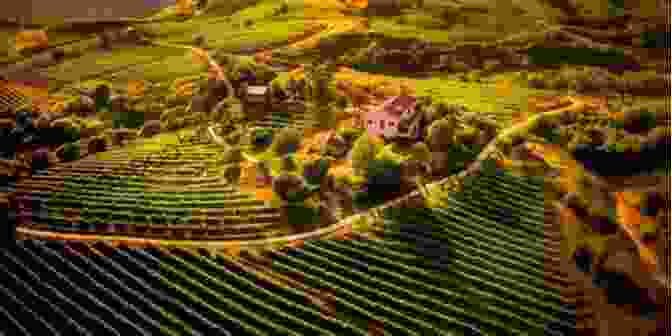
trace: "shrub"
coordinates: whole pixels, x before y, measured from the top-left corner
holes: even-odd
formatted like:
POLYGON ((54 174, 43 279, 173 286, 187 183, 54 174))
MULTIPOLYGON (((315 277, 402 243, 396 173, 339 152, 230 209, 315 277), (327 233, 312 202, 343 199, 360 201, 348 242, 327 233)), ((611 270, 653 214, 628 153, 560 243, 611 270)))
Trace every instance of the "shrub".
POLYGON ((303 174, 305 180, 308 184, 317 185, 321 184, 323 178, 327 175, 329 168, 329 160, 323 158, 321 159, 314 160, 305 164, 303 174))
POLYGON ((466 75, 466 81, 469 82, 480 83, 482 80, 483 76, 483 72, 479 70, 471 70, 473 71, 469 71, 466 75))
POLYGON ((337 121, 336 111, 333 105, 330 104, 326 105, 319 105, 316 103, 312 103, 311 106, 312 114, 317 126, 326 129, 331 128, 335 128, 337 121))
POLYGON ((432 121, 436 121, 442 118, 449 116, 453 116, 465 110, 462 106, 455 104, 451 104, 444 102, 440 102, 433 105, 432 108, 426 108, 425 111, 429 120, 432 121))
POLYGON ((428 134, 428 141, 430 149, 434 151, 444 151, 448 150, 450 146, 454 143, 454 138, 456 123, 454 119, 450 118, 448 119, 444 119, 438 120, 431 124, 428 134))
POLYGON ((558 78, 549 79, 548 82, 548 87, 556 90, 561 90, 566 89, 570 87, 570 80, 564 77, 560 76, 556 77, 558 78))
POLYGON ((444 9, 441 13, 441 17, 446 23, 451 24, 457 23, 458 19, 461 15, 459 9, 451 7, 449 7, 444 9))
POLYGON ((251 138, 251 142, 253 146, 258 147, 262 147, 270 145, 273 141, 273 136, 274 136, 272 128, 257 128, 252 131, 251 138))
POLYGON ((77 142, 69 142, 71 143, 67 143, 64 145, 63 154, 63 161, 66 162, 74 161, 79 159, 80 157, 80 144, 77 142))
POLYGON ((100 111, 104 108, 109 107, 111 91, 109 86, 105 84, 101 84, 95 88, 94 96, 96 111, 100 111))
POLYGON ((303 197, 302 192, 306 188, 303 179, 299 176, 291 174, 283 174, 273 179, 273 190, 280 199, 287 201, 298 201, 303 197))
POLYGON ((342 96, 338 95, 336 99, 336 106, 341 109, 345 109, 348 106, 349 102, 348 98, 346 96, 342 96))
POLYGON ((229 148, 223 155, 223 156, 222 160, 226 163, 231 163, 242 162, 244 159, 241 148, 239 147, 232 147, 234 148, 229 148))
POLYGON ((538 89, 542 89, 546 88, 546 82, 544 78, 541 74, 535 74, 528 76, 528 81, 527 79, 528 85, 532 88, 538 89))
POLYGON ((374 190, 367 189, 365 190, 361 190, 353 193, 353 204, 356 208, 363 209, 371 208, 379 205, 384 203, 385 199, 383 194, 374 190))
POLYGON ((274 139, 272 145, 271 150, 275 153, 279 155, 283 155, 296 152, 302 140, 303 135, 297 129, 291 128, 283 128, 274 139))
POLYGON ((466 144, 472 144, 476 143, 479 135, 479 131, 477 128, 468 126, 464 128, 463 128, 458 131, 456 135, 456 139, 459 143, 466 144))
POLYGON ((670 31, 646 31, 642 33, 640 38, 642 42, 641 45, 644 48, 670 48, 670 31))
POLYGON ((483 62, 483 70, 487 73, 491 73, 501 67, 502 63, 502 62, 497 59, 488 59, 483 62))
POLYGON ((145 113, 141 110, 139 111, 131 111, 125 112, 113 111, 112 114, 113 124, 113 128, 130 128, 128 129, 140 128, 144 125, 145 121, 145 113))
POLYGON ((431 158, 431 153, 428 146, 423 142, 418 142, 414 144, 413 144, 411 148, 411 159, 423 162, 429 162, 431 158))
POLYGON ((623 122, 625 129, 631 132, 637 133, 646 132, 656 126, 657 119, 656 114, 646 107, 635 107, 624 111, 623 122))
POLYGON ((279 167, 278 167, 281 172, 285 172, 289 173, 292 172, 296 172, 299 168, 299 163, 296 157, 292 154, 287 154, 279 158, 279 167))
POLYGON ((76 127, 67 127, 63 129, 63 142, 75 142, 79 140, 80 138, 80 129, 76 127))
POLYGON ((337 134, 341 137, 347 142, 349 143, 353 143, 355 141, 361 136, 364 131, 363 129, 355 128, 342 128, 337 130, 337 134))
POLYGON ((244 22, 245 27, 249 27, 248 28, 254 25, 254 21, 250 19, 246 19, 244 22))
POLYGON ((289 11, 289 5, 285 0, 281 5, 276 11, 275 14, 278 15, 283 15, 288 13, 289 11))

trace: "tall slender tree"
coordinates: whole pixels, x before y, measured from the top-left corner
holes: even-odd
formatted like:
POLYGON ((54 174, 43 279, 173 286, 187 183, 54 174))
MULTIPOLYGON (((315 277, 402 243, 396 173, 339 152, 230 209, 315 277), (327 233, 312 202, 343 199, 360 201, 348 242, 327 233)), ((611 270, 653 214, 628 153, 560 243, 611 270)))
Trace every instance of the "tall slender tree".
POLYGON ((313 116, 319 127, 324 128, 334 128, 336 121, 335 109, 336 97, 335 91, 331 85, 334 80, 335 65, 328 63, 326 64, 318 64, 306 67, 305 71, 306 85, 305 89, 309 108, 313 114, 313 116))

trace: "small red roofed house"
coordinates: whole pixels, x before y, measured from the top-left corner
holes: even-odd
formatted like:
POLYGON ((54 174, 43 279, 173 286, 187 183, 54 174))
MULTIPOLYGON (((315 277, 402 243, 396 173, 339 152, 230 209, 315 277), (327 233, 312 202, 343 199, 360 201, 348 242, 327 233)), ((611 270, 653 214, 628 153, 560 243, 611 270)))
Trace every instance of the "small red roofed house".
POLYGON ((402 115, 415 113, 416 97, 405 95, 400 96, 396 96, 385 101, 379 109, 367 113, 365 120, 365 125, 368 133, 373 136, 384 137, 390 137, 397 133, 397 127, 402 115))

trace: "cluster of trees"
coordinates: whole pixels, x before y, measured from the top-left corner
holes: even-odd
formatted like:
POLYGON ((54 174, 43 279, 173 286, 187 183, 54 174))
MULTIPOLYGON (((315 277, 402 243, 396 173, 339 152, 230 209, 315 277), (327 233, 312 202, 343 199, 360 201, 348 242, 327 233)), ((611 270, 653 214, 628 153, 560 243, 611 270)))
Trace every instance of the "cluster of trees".
POLYGON ((361 207, 368 207, 385 201, 404 191, 411 189, 415 187, 416 178, 423 178, 428 174, 429 168, 427 164, 431 156, 429 147, 423 142, 417 142, 405 150, 400 150, 396 144, 385 145, 382 141, 378 141, 367 134, 362 134, 354 143, 352 151, 352 164, 355 175, 363 179, 363 188, 356 192, 354 199, 355 203, 361 207))
POLYGON ((664 159, 670 148, 671 137, 669 122, 669 105, 647 104, 629 108, 619 115, 611 116, 602 112, 576 114, 572 117, 568 124, 559 124, 550 121, 542 123, 535 129, 534 133, 550 142, 564 146, 580 161, 586 166, 602 175, 630 175, 664 167, 670 161, 664 159), (614 161, 619 161, 619 165, 613 165, 614 161))
MULTIPOLYGON (((48 151, 48 148, 65 144, 60 148, 65 148, 65 158, 62 154, 60 158, 70 161, 79 158, 79 150, 80 130, 79 125, 69 119, 60 119, 55 122, 44 124, 34 121, 32 107, 26 106, 15 112, 15 120, 10 125, 0 128, 0 158, 7 160, 12 160, 18 157, 21 146, 38 147, 48 151)), ((45 159, 36 158, 34 167, 47 165, 46 157, 45 159)))
POLYGON ((669 76, 653 73, 644 73, 636 76, 632 75, 620 76, 605 69, 599 68, 585 68, 578 70, 561 71, 556 73, 542 74, 534 74, 527 77, 528 85, 533 88, 544 89, 565 90, 569 89, 581 93, 597 93, 616 92, 624 96, 628 94, 657 95, 664 95, 669 93, 670 87, 670 81, 669 76))

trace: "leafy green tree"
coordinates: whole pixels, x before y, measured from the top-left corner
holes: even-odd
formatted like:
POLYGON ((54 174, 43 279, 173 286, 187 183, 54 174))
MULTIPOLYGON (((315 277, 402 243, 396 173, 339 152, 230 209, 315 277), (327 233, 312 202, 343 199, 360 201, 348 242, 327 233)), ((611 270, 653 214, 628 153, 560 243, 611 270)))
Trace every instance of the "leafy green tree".
POLYGON ((288 13, 290 8, 288 3, 287 1, 283 1, 283 2, 275 11, 275 15, 283 15, 288 13))
POLYGON ((68 162, 78 160, 80 159, 80 146, 79 142, 73 142, 71 143, 67 143, 64 145, 63 154, 63 160, 64 162, 68 162))
POLYGON ((377 150, 375 146, 372 142, 368 134, 363 134, 356 140, 353 146, 352 153, 352 164, 355 171, 358 175, 364 175, 364 174, 368 168, 369 162, 375 158, 377 150))
POLYGON ((444 119, 438 120, 431 124, 429 129, 428 140, 429 146, 432 151, 449 151, 454 143, 454 139, 456 126, 456 120, 453 118, 446 118, 444 119))
POLYGON ((272 144, 274 136, 273 129, 269 128, 256 128, 251 131, 250 137, 250 141, 253 146, 257 148, 263 147, 272 144))
POLYGON ((300 202, 306 199, 308 195, 307 194, 305 188, 305 183, 302 177, 292 174, 283 174, 273 179, 273 190, 279 198, 285 201, 294 202, 300 202))
POLYGON ((306 182, 311 185, 320 185, 324 179, 327 175, 330 164, 329 160, 325 158, 321 158, 305 163, 303 171, 303 175, 306 182))
POLYGON ((353 143, 355 141, 361 136, 364 131, 363 129, 355 128, 342 128, 338 129, 337 134, 342 137, 345 141, 349 143, 353 143))
POLYGON ((423 142, 416 142, 418 143, 413 144, 411 148, 410 155, 411 153, 411 159, 414 160, 424 162, 429 162, 431 158, 431 153, 428 146, 423 142))
POLYGON ((384 146, 381 150, 377 151, 377 155, 376 153, 375 158, 377 160, 382 160, 391 161, 395 162, 400 163, 406 158, 400 154, 396 151, 395 150, 395 146, 393 143, 392 145, 388 145, 384 146))
POLYGON ((295 156, 292 154, 285 154, 287 155, 283 155, 280 159, 280 163, 279 167, 281 172, 290 173, 292 172, 296 172, 299 168, 299 163, 295 156))
POLYGON ((373 193, 378 193, 383 199, 382 195, 391 192, 399 191, 402 181, 401 162, 394 160, 386 158, 382 159, 376 159, 369 162, 369 166, 367 172, 367 185, 370 194, 373 193))
POLYGON ((320 64, 306 67, 305 74, 306 81, 305 92, 309 107, 319 127, 328 128, 334 128, 336 122, 335 105, 337 101, 337 95, 333 87, 335 67, 331 64, 320 64))

